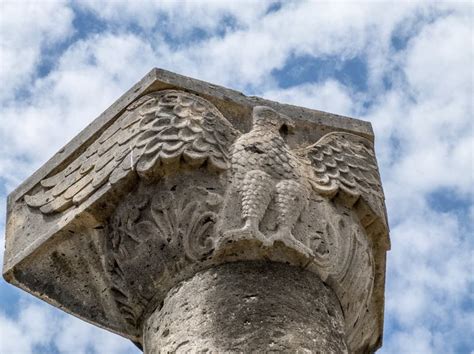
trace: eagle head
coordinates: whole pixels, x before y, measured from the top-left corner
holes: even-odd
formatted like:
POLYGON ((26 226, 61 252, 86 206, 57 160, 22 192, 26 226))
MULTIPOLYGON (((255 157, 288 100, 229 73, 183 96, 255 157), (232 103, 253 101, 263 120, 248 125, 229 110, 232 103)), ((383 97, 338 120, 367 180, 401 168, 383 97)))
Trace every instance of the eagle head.
POLYGON ((262 128, 273 131, 279 131, 285 133, 292 132, 295 126, 291 119, 287 116, 279 113, 273 109, 267 106, 254 106, 252 115, 253 123, 254 128, 262 128))

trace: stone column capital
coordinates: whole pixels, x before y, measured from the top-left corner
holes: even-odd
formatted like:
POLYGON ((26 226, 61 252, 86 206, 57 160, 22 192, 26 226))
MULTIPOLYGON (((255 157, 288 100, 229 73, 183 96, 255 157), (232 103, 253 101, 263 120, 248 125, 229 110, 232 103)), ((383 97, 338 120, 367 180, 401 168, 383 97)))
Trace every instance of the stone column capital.
POLYGON ((381 343, 383 321, 385 257, 389 244, 384 198, 373 146, 373 136, 370 124, 362 121, 242 95, 234 91, 160 70, 154 69, 9 196, 4 278, 32 294, 85 320, 138 342, 142 341, 143 325, 173 287, 207 269, 237 261, 272 261, 303 268, 320 278, 337 295, 344 317, 346 342, 351 352, 374 351, 381 343))

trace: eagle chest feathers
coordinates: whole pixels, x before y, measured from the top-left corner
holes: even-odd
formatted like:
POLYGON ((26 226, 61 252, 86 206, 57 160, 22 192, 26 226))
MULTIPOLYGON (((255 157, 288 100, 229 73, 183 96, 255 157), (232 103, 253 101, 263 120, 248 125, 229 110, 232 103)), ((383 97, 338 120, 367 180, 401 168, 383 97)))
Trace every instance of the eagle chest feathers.
POLYGON ((242 181, 245 176, 248 172, 257 170, 266 173, 276 181, 288 179, 299 179, 297 164, 295 160, 282 137, 277 133, 259 128, 256 128, 248 133, 243 135, 237 139, 231 151, 231 164, 233 171, 234 181, 238 183, 242 181))

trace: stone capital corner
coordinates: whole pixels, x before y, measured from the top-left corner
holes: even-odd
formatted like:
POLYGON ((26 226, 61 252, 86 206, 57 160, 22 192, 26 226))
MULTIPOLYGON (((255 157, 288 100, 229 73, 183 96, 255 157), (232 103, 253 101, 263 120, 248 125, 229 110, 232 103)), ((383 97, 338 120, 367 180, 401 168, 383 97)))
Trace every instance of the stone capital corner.
POLYGON ((236 262, 273 262, 303 269, 321 280, 337 297, 343 316, 345 342, 350 352, 374 352, 382 343, 386 251, 390 248, 384 198, 373 145, 373 134, 370 123, 322 112, 247 96, 232 90, 158 69, 154 69, 141 80, 9 196, 3 275, 7 281, 76 316, 142 344, 145 323, 177 285, 207 270, 236 262))

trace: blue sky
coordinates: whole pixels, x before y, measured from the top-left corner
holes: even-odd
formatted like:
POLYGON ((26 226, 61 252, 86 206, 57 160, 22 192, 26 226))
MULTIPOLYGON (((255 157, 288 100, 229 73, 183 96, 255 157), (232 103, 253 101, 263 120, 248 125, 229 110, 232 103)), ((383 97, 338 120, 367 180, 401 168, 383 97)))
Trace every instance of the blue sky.
MULTIPOLYGON (((392 3, 388 2, 230 1, 195 2, 97 1, 3 1, 0 6, 0 214, 5 214, 6 195, 153 67, 158 67, 239 90, 244 93, 358 118, 372 122, 376 136, 376 150, 386 195, 393 247, 388 257, 384 346, 379 353, 472 353, 474 349, 473 258, 474 184, 473 79, 473 7, 470 3, 412 1, 392 3)), ((7 284, 2 280, 0 284, 0 353, 131 353, 136 350, 128 341, 68 316, 7 284)), ((4 218, 0 222, 0 243, 3 249, 4 218)))

